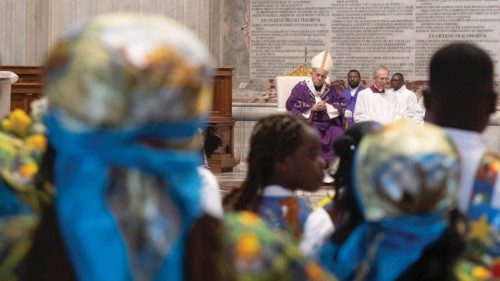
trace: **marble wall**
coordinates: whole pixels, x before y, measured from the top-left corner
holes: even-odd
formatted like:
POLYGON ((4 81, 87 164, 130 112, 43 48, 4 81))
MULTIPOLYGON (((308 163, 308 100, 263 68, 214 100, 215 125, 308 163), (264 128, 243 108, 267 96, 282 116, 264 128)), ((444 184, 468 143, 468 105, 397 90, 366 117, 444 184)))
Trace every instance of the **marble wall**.
MULTIPOLYGON (((250 66, 251 52, 251 23, 252 18, 251 11, 251 0, 228 0, 223 2, 222 8, 223 18, 221 33, 222 38, 220 64, 226 66, 235 67, 233 82, 233 115, 236 121, 235 128, 235 147, 236 153, 241 155, 237 159, 244 159, 248 150, 248 143, 250 132, 257 119, 266 115, 276 113, 276 99, 272 93, 273 87, 268 79, 261 79, 251 76, 250 66)), ((500 106, 497 113, 493 115, 490 124, 485 133, 488 147, 492 150, 500 153, 500 106)), ((331 79, 338 87, 346 84, 345 77, 331 77, 331 79)), ((426 81, 409 81, 409 88, 414 90, 426 81)), ((366 84, 371 85, 371 77, 363 77, 366 84)), ((497 82, 497 89, 500 93, 500 83, 497 82)), ((292 64, 289 69, 292 70, 293 66, 292 64)), ((277 76, 283 73, 276 73, 277 76)))
POLYGON ((219 58, 221 39, 220 33, 221 21, 222 1, 218 0, 0 0, 0 57, 2 65, 42 65, 47 52, 52 46, 57 38, 71 26, 98 15, 106 13, 133 13, 161 15, 173 18, 184 24, 194 31, 202 41, 206 43, 214 54, 218 63, 219 58))

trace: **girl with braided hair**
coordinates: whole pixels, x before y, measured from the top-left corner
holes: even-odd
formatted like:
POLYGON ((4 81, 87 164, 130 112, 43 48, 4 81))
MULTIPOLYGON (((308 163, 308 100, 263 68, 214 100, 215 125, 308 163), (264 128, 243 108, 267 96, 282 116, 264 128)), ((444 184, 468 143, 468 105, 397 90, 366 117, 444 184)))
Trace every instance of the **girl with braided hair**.
POLYGON ((251 136, 247 176, 241 187, 234 190, 225 197, 224 204, 226 210, 231 211, 249 210, 256 212, 273 228, 289 230, 296 238, 300 238, 307 216, 311 211, 304 200, 294 195, 294 191, 300 189, 308 191, 314 191, 322 184, 323 170, 326 164, 320 153, 320 138, 314 129, 306 120, 286 114, 269 116, 262 119, 255 125, 251 136))

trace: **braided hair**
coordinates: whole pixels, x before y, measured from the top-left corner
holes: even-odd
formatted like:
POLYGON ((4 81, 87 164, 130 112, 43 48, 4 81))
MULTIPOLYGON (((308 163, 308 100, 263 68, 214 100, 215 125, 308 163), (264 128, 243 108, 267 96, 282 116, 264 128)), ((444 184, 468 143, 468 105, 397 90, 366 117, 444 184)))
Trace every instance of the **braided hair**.
POLYGON ((288 114, 278 114, 265 117, 258 121, 252 132, 250 143, 250 151, 247 159, 248 165, 248 169, 246 178, 240 188, 234 189, 225 197, 223 202, 225 209, 229 211, 249 210, 256 211, 263 188, 274 180, 275 172, 275 163, 280 161, 292 154, 301 144, 301 133, 305 126, 310 126, 307 120, 288 114))

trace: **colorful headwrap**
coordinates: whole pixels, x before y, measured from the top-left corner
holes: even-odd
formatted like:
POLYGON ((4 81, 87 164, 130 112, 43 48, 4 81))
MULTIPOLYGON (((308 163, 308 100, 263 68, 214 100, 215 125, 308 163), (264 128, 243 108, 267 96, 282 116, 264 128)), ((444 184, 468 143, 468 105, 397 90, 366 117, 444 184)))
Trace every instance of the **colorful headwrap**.
POLYGON ((454 202, 454 196, 458 179, 458 171, 456 149, 440 128, 431 125, 417 126, 401 121, 384 127, 379 133, 366 136, 361 143, 356 155, 354 173, 355 188, 359 197, 361 208, 367 221, 378 221, 390 218, 395 218, 409 214, 423 214, 437 211, 448 210, 454 202))
POLYGON ((56 210, 63 238, 79 280, 182 280, 182 254, 185 235, 200 212, 198 166, 201 162, 198 151, 200 142, 197 130, 211 105, 210 58, 203 44, 188 30, 174 21, 159 17, 124 15, 106 15, 98 17, 63 37, 53 49, 46 66, 46 89, 49 100, 49 110, 45 118, 50 141, 56 150, 55 175, 56 197, 56 210))
POLYGON ((369 280, 395 280, 405 269, 419 258, 424 248, 440 237, 447 225, 446 213, 453 207, 458 178, 458 158, 454 147, 439 128, 432 125, 421 126, 401 121, 386 126, 375 133, 365 136, 356 152, 353 172, 355 197, 366 221, 356 228, 342 245, 329 245, 321 254, 321 258, 325 265, 337 275, 340 280, 347 280, 364 275, 369 280))

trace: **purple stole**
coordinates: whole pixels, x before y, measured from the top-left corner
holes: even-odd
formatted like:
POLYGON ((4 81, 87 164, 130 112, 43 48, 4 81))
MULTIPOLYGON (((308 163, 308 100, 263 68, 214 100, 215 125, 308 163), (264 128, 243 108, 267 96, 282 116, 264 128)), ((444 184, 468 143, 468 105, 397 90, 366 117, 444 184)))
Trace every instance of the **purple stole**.
MULTIPOLYGON (((344 98, 346 105, 346 109, 354 113, 355 106, 357 98, 359 92, 365 89, 363 86, 359 86, 353 96, 351 96, 351 89, 348 85, 348 87, 344 88, 341 94, 344 98)), ((348 118, 346 118, 346 126, 349 127, 353 126, 354 122, 353 116, 348 118)))

